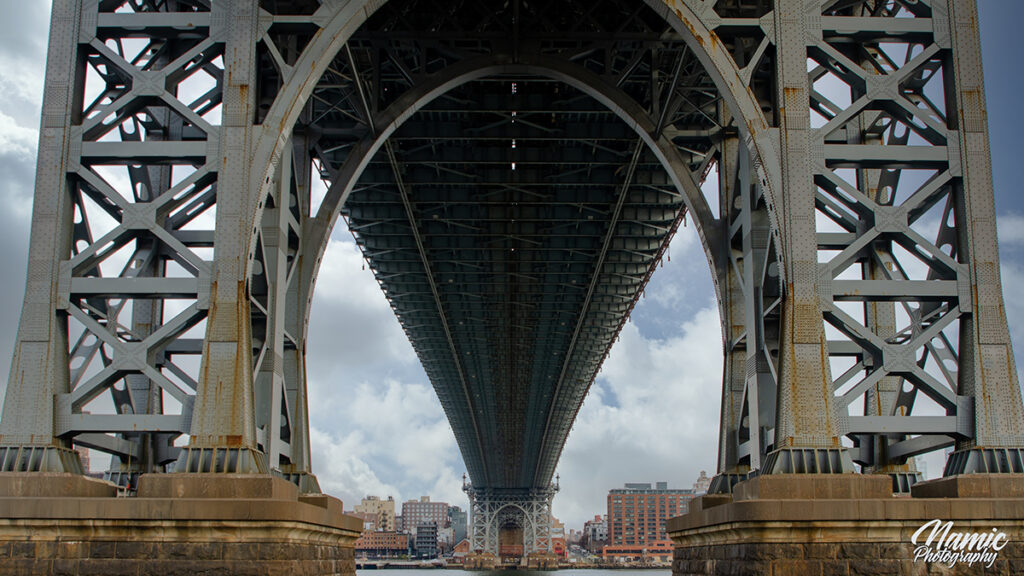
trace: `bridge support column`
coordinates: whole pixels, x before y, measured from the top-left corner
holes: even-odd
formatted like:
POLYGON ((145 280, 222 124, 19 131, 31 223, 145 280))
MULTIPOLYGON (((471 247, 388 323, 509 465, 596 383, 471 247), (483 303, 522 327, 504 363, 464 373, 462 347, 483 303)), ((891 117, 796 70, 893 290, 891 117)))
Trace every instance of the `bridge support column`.
POLYGON ((473 569, 489 569, 504 563, 512 562, 536 569, 557 568, 557 558, 553 555, 551 545, 551 502, 558 487, 554 486, 546 490, 508 492, 494 489, 475 489, 467 485, 464 489, 470 498, 470 555, 466 561, 466 567, 473 569))
POLYGON ((923 575, 928 574, 1017 574, 1024 570, 1024 478, 1012 475, 978 475, 916 483, 912 488, 912 497, 894 497, 888 475, 835 475, 823 476, 778 474, 758 477, 735 485, 732 495, 717 494, 701 497, 692 502, 689 515, 670 520, 666 528, 675 545, 673 576, 749 575, 753 576, 855 574, 923 575), (972 563, 969 555, 950 566, 958 545, 953 539, 960 533, 1000 539, 992 546, 966 550, 980 555, 972 563), (939 537, 947 522, 953 523, 948 536, 940 542, 939 537), (940 532, 931 542, 928 538, 937 519, 940 532), (915 539, 915 534, 923 526, 927 527, 915 539), (939 556, 925 556, 925 549, 939 556))
POLYGON ((0 475, 0 574, 137 574, 190 575, 194 574, 355 575, 354 544, 362 529, 360 519, 342 515, 342 502, 325 495, 300 495, 294 483, 267 475, 147 474, 140 477, 137 498, 117 498, 114 484, 73 474, 10 473, 0 475))

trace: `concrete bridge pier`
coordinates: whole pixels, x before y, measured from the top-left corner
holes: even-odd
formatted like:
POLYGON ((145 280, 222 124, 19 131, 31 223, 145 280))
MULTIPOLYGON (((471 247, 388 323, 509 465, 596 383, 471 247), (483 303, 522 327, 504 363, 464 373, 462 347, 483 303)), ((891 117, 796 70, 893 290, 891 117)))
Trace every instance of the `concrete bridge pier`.
POLYGON ((0 576, 76 574, 190 576, 196 574, 241 575, 355 575, 354 544, 363 526, 357 518, 342 515, 342 502, 329 496, 300 494, 293 483, 268 475, 148 474, 140 476, 137 498, 118 498, 114 484, 71 473, 0 473, 0 508, 5 512, 0 520, 0 576))
POLYGON ((894 496, 889 475, 836 474, 832 475, 778 474, 757 477, 736 484, 732 494, 711 494, 694 499, 689 514, 668 521, 667 530, 675 545, 673 576, 756 576, 899 575, 1010 575, 1024 573, 1024 477, 1007 474, 972 474, 945 478, 914 484, 911 496, 894 496), (940 554, 958 551, 954 539, 958 533, 1001 536, 996 544, 981 551, 990 554, 971 564, 960 561, 950 567, 949 562, 922 556, 922 546, 940 554), (934 524, 913 537, 923 526, 938 519, 940 532, 928 543, 934 524), (947 538, 939 542, 945 523, 953 522, 947 538))

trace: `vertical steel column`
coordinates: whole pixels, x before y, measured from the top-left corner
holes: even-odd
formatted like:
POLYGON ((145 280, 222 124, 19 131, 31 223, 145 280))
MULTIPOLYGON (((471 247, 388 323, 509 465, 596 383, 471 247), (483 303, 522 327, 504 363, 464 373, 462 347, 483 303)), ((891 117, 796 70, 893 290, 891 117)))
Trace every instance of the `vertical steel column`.
MULTIPOLYGON (((718 462, 718 474, 713 481, 715 492, 729 492, 733 483, 728 477, 744 477, 754 466, 740 464, 739 446, 743 414, 744 393, 746 385, 746 336, 744 287, 742 273, 737 265, 735 252, 729 244, 729 232, 722 240, 723 261, 727 252, 729 264, 720 271, 721 277, 719 281, 725 302, 720 306, 725 337, 722 398, 718 462)), ((737 172, 739 142, 737 138, 728 138, 720 146, 722 154, 719 164, 720 209, 724 221, 731 222, 733 213, 742 211, 742 206, 734 208, 734 198, 738 185, 737 172)))
POLYGON ((200 354, 198 343, 187 333, 206 318, 211 267, 199 250, 213 246, 212 231, 203 229, 198 217, 213 206, 216 196, 216 173, 212 161, 218 141, 218 108, 221 102, 220 27, 210 12, 186 3, 131 4, 137 12, 113 12, 119 6, 93 1, 55 3, 31 245, 29 280, 5 407, 2 470, 80 471, 76 456, 66 451, 70 442, 114 455, 113 479, 129 481, 138 472, 160 470, 177 455, 171 440, 188 431, 196 373, 178 359, 200 354), (109 391, 114 408, 94 401, 109 391))
POLYGON ((730 138, 721 144, 722 158, 720 173, 721 201, 725 233, 723 250, 728 252, 728 266, 723 284, 725 289, 726 363, 723 387, 722 435, 720 439, 719 474, 714 478, 710 489, 712 493, 730 492, 733 484, 745 478, 750 471, 760 469, 764 458, 771 448, 775 421, 776 397, 776 369, 772 337, 777 335, 777 316, 772 310, 778 302, 767 297, 778 290, 765 290, 766 283, 778 283, 778 273, 770 246, 770 222, 748 149, 738 138, 730 138))
POLYGON ((303 270, 315 264, 303 258, 303 245, 307 240, 307 223, 309 219, 310 196, 313 173, 312 161, 310 156, 311 144, 307 135, 293 135, 292 160, 293 188, 290 192, 289 211, 298 218, 291 220, 293 231, 298 237, 289 273, 285 302, 284 327, 287 334, 284 349, 284 380, 286 403, 289 411, 290 447, 290 463, 282 466, 281 470, 297 483, 301 492, 316 493, 320 491, 319 484, 312 472, 310 449, 308 405, 308 389, 305 367, 307 328, 306 319, 308 302, 306 296, 310 292, 302 283, 308 279, 303 270))
POLYGON ((247 292, 248 252, 250 238, 255 235, 257 206, 251 205, 251 159, 257 132, 255 128, 255 50, 259 27, 259 8, 257 0, 234 0, 215 4, 219 16, 227 19, 224 96, 215 241, 215 260, 211 282, 210 301, 201 372, 193 412, 190 443, 179 458, 176 470, 184 472, 214 472, 265 473, 269 471, 265 455, 258 451, 254 415, 250 305, 247 292))
POLYGON ((970 268, 971 294, 974 312, 961 319, 959 376, 960 394, 974 398, 973 438, 959 439, 945 469, 945 475, 979 472, 1007 472, 1024 473, 1024 408, 1005 314, 998 254, 990 152, 980 47, 979 26, 976 1, 947 0, 952 49, 957 113, 951 116, 951 123, 958 131, 953 144, 957 145, 961 178, 963 211, 956 225, 970 268))
POLYGON ((53 4, 39 145, 25 296, 0 425, 0 470, 83 473, 77 453, 70 450, 70 443, 55 436, 54 396, 70 392, 67 318, 59 309, 61 264, 71 251, 73 202, 63 162, 69 154, 68 148, 74 139, 73 126, 80 122, 81 100, 77 92, 85 68, 78 51, 82 6, 79 0, 55 0, 53 4))
POLYGON ((776 70, 781 118, 780 155, 782 159, 783 199, 778 209, 787 281, 783 311, 780 362, 779 398, 774 450, 767 458, 761 473, 829 473, 853 471, 852 460, 840 443, 840 436, 832 406, 831 377, 819 302, 814 182, 812 178, 807 45, 809 36, 820 32, 821 0, 776 0, 774 27, 784 33, 778 34, 776 70))
POLYGON ((286 302, 288 289, 289 257, 290 206, 292 199, 292 155, 285 155, 278 165, 271 193, 263 212, 261 228, 258 237, 257 254, 249 290, 253 292, 257 289, 253 285, 258 278, 262 286, 262 302, 251 297, 251 306, 258 307, 263 318, 259 334, 253 329, 253 349, 256 354, 254 379, 255 421, 258 442, 268 459, 268 467, 279 470, 282 457, 290 460, 290 447, 289 412, 284 393, 285 368, 284 363, 286 302))

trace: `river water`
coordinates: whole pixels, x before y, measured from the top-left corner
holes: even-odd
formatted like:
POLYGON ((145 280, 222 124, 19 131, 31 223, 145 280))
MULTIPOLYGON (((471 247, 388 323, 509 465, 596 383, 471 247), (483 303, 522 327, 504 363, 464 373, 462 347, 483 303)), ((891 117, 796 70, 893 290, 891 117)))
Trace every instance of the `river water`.
POLYGON ((440 570, 420 569, 383 569, 357 570, 357 576, 457 576, 461 574, 468 576, 671 576, 671 568, 645 569, 596 569, 564 569, 553 571, 509 570, 491 571, 465 571, 457 569, 440 570))

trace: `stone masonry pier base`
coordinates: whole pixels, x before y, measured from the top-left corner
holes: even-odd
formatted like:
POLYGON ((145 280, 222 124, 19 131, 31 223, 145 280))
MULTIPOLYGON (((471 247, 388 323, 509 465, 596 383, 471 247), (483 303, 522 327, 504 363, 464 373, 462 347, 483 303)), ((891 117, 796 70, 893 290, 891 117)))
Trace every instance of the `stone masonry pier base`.
POLYGON ((774 475, 755 478, 735 485, 733 495, 707 495, 694 500, 688 515, 669 520, 667 530, 675 545, 673 576, 898 576, 971 575, 1007 576, 1024 574, 1024 478, 1005 475, 974 475, 940 479, 914 485, 911 497, 893 497, 890 477, 849 474, 832 476, 774 475), (1005 534, 1005 544, 989 567, 981 563, 953 565, 914 558, 926 535, 913 544, 910 539, 922 525, 932 520, 953 521, 952 533, 1005 534))
POLYGON ((135 498, 117 498, 113 484, 75 475, 0 473, 0 576, 43 575, 92 575, 170 576, 200 574, 224 576, 355 575, 354 544, 363 526, 359 519, 343 515, 341 501, 324 495, 299 495, 296 485, 271 476, 188 474, 142 475, 135 498))

